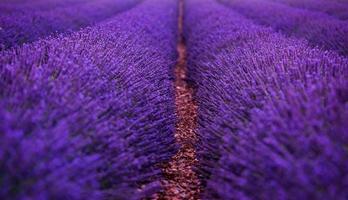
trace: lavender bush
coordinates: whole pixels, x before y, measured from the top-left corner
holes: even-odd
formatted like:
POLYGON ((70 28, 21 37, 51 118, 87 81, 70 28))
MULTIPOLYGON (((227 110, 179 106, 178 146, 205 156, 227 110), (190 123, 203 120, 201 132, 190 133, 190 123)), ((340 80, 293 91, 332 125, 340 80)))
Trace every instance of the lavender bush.
POLYGON ((338 20, 325 14, 310 11, 291 7, 278 3, 270 2, 266 0, 218 0, 226 5, 230 6, 235 10, 260 24, 269 26, 276 30, 286 34, 287 35, 307 39, 311 45, 323 47, 328 50, 333 50, 343 55, 348 55, 348 36, 348 23, 344 21, 338 20))
POLYGON ((58 33, 68 32, 72 30, 77 30, 112 16, 119 12, 127 9, 136 4, 139 0, 97 0, 71 6, 63 7, 51 10, 27 10, 23 7, 24 13, 12 12, 0 15, 0 49, 6 49, 16 45, 34 41, 46 36, 58 33))
POLYGON ((320 0, 272 0, 274 1, 283 3, 291 6, 310 10, 323 12, 336 17, 339 19, 346 20, 348 19, 348 6, 347 4, 336 1, 320 0))
POLYGON ((188 50, 188 64, 191 82, 197 89, 196 99, 199 107, 199 141, 197 149, 201 166, 198 171, 206 185, 203 199, 346 199, 348 194, 346 189, 348 185, 348 154, 347 150, 348 138, 347 131, 348 109, 348 60, 334 53, 311 47, 304 41, 284 37, 268 28, 261 27, 213 1, 188 0, 186 4, 185 19, 185 34, 188 50))
POLYGON ((4 0, 0 1, 0 11, 1 11, 0 15, 3 14, 7 14, 17 12, 15 13, 20 14, 24 12, 40 11, 46 10, 50 10, 62 7, 74 6, 80 4, 87 2, 91 0, 59 0, 61 1, 55 0, 34 0, 36 1, 28 0, 17 0, 19 1, 13 0, 9 0, 5 1, 4 0))
POLYGON ((148 0, 131 10, 96 26, 79 31, 68 36, 42 40, 0 53, 0 187, 0 199, 138 199, 151 195, 159 189, 158 181, 161 175, 158 164, 169 159, 176 151, 175 139, 173 134, 175 122, 173 80, 172 70, 176 56, 176 48, 177 5, 175 0, 148 0))

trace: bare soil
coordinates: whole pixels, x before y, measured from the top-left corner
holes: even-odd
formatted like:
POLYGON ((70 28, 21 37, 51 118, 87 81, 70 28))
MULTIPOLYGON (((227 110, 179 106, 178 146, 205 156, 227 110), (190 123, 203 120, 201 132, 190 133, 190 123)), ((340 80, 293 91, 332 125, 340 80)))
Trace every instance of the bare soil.
POLYGON ((183 0, 180 0, 179 19, 178 29, 180 38, 177 46, 178 56, 179 54, 175 70, 175 100, 176 112, 178 120, 176 127, 175 137, 178 144, 180 144, 180 148, 178 152, 168 163, 164 164, 162 168, 165 179, 162 181, 163 191, 155 195, 154 199, 159 200, 197 200, 201 191, 200 181, 193 168, 198 162, 194 145, 197 139, 196 133, 197 123, 197 106, 193 97, 194 92, 192 87, 187 82, 187 73, 186 48, 182 32, 183 30, 183 7, 184 5, 183 0))

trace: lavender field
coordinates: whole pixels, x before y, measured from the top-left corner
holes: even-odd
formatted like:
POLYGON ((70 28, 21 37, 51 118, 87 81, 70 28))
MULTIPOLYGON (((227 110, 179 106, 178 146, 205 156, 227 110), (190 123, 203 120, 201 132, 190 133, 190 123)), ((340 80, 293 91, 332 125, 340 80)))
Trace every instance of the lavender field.
POLYGON ((0 0, 0 200, 268 200, 348 200, 348 1, 344 0, 0 0))

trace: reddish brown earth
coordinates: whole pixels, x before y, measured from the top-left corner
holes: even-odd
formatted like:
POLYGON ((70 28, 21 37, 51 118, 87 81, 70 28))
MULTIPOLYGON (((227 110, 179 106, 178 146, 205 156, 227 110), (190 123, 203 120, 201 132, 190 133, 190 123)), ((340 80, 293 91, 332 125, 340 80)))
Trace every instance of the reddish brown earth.
POLYGON ((197 126, 197 106, 193 98, 193 90, 186 81, 187 72, 186 59, 186 48, 182 34, 183 26, 183 7, 184 5, 183 0, 181 0, 179 8, 179 23, 178 27, 180 38, 177 46, 177 50, 179 55, 175 69, 175 91, 176 95, 175 100, 176 112, 178 119, 176 126, 175 138, 178 144, 180 144, 180 148, 178 152, 170 161, 170 162, 163 165, 162 169, 165 178, 162 183, 164 190, 155 196, 154 199, 159 200, 197 200, 201 191, 200 180, 192 168, 198 163, 194 146, 197 139, 195 130, 197 126))

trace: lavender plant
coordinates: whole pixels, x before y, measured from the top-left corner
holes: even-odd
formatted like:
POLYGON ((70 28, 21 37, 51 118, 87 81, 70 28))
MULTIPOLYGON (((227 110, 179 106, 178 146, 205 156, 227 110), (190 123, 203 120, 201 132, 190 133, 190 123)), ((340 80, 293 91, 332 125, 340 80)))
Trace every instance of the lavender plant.
POLYGON ((348 18, 348 5, 344 3, 337 1, 317 0, 272 0, 278 2, 279 2, 295 7, 326 13, 333 16, 339 18, 337 19, 347 20, 348 18))
POLYGON ((7 14, 16 12, 18 14, 30 11, 30 12, 35 11, 45 11, 54 9, 62 7, 74 6, 80 4, 88 2, 90 0, 59 0, 61 1, 55 0, 34 0, 36 1, 23 0, 17 1, 13 0, 5 1, 4 0, 0 2, 0 6, 1 14, 7 14))
POLYGON ((0 15, 0 49, 8 49, 8 48, 16 45, 34 41, 54 34, 73 31, 96 23, 114 15, 119 12, 127 9, 135 5, 140 0, 130 0, 126 1, 122 0, 97 0, 71 6, 68 6, 55 9, 40 11, 42 10, 26 10, 23 12, 11 12, 0 15))
POLYGON ((235 10, 260 24, 272 27, 274 30, 279 31, 287 35, 306 39, 313 46, 318 46, 328 50, 333 50, 343 55, 348 55, 348 36, 348 23, 344 21, 338 20, 325 14, 291 7, 277 3, 264 0, 258 1, 260 0, 218 0, 226 5, 230 6, 235 10))
POLYGON ((185 35, 188 51, 188 64, 191 82, 197 88, 196 99, 198 103, 199 113, 198 131, 199 139, 197 150, 201 166, 198 170, 206 186, 203 199, 346 199, 348 194, 346 190, 348 184, 347 161, 348 127, 346 122, 348 117, 347 103, 348 99, 348 60, 335 53, 311 47, 305 41, 287 38, 267 28, 256 25, 250 21, 213 1, 188 0, 186 4, 185 21, 185 35))
POLYGON ((150 196, 159 189, 158 181, 161 176, 159 163, 167 161, 176 151, 175 139, 173 131, 175 122, 174 107, 173 77, 172 72, 176 57, 177 2, 173 0, 162 1, 148 0, 131 10, 93 27, 84 29, 69 36, 45 39, 0 53, 0 165, 0 199, 138 199, 150 196))

